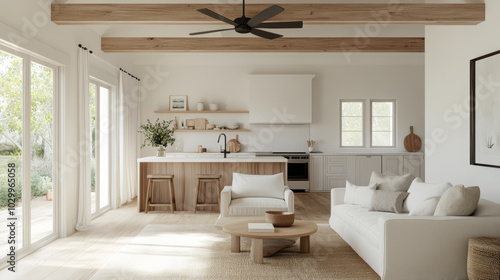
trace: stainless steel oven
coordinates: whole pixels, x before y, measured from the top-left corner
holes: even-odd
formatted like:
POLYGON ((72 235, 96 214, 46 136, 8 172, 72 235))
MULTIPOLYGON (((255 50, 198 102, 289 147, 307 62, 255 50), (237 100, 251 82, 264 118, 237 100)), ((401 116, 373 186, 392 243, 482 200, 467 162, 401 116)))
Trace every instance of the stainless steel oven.
POLYGON ((289 188, 296 191, 309 191, 309 154, 302 152, 268 152, 264 153, 257 153, 257 156, 282 156, 288 159, 287 168, 287 179, 289 188))

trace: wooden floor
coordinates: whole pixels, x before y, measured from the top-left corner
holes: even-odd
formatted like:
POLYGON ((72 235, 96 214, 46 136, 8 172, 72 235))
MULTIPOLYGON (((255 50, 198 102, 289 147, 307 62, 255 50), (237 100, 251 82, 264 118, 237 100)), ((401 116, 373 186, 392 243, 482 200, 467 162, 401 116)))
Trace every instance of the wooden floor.
MULTIPOLYGON (((192 212, 177 212, 173 214, 166 212, 137 213, 137 202, 135 201, 116 210, 112 210, 92 221, 91 229, 84 232, 78 232, 66 238, 59 239, 18 261, 17 267, 18 271, 13 273, 5 269, 0 272, 0 279, 73 279, 90 279, 108 259, 118 252, 125 245, 129 242, 148 224, 214 224, 219 216, 219 212, 207 212, 198 210, 196 214, 192 212)), ((318 223, 327 223, 330 215, 330 193, 295 193, 295 207, 296 219, 309 220, 318 223)))

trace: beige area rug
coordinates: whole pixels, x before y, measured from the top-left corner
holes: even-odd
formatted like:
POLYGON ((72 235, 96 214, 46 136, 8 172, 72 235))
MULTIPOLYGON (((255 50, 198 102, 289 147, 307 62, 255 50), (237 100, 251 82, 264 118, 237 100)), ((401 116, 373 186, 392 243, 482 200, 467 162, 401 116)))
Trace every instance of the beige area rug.
POLYGON ((299 242, 279 252, 272 257, 264 258, 264 264, 253 264, 249 258, 250 245, 241 243, 242 253, 230 253, 230 236, 213 225, 159 225, 155 224, 146 226, 131 242, 123 247, 120 252, 114 255, 91 279, 270 279, 381 279, 327 224, 321 224, 317 233, 311 235, 311 254, 303 254, 299 252, 299 242))

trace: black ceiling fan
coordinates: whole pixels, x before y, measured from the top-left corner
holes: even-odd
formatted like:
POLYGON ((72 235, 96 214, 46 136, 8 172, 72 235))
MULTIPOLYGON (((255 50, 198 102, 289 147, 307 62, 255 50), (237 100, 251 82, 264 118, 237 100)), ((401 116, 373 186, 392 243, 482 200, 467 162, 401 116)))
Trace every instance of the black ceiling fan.
POLYGON ((243 0, 243 15, 233 20, 231 20, 223 16, 208 9, 198 9, 197 11, 215 19, 216 19, 235 26, 232 28, 221 29, 191 33, 189 35, 197 35, 230 30, 234 30, 239 33, 251 33, 257 36, 268 39, 274 39, 282 37, 284 35, 273 33, 258 29, 259 28, 303 28, 303 21, 279 22, 273 22, 265 23, 263 22, 275 16, 284 11, 284 8, 277 5, 271 6, 260 12, 252 18, 247 18, 245 15, 245 0, 243 0))

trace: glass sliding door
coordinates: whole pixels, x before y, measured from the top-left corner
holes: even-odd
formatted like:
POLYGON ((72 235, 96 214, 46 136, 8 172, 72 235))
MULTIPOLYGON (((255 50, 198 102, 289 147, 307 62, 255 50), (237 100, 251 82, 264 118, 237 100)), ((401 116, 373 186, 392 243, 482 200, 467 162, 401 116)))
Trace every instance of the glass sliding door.
POLYGON ((53 181, 54 177, 53 166, 54 153, 53 148, 53 100, 55 87, 54 69, 35 62, 31 62, 31 171, 31 241, 36 242, 54 233, 54 215, 53 192, 53 181))
POLYGON ((89 86, 90 96, 90 120, 92 141, 91 166, 91 213, 95 216, 100 214, 110 208, 111 173, 111 88, 96 80, 92 79, 89 86))
MULTIPOLYGON (((0 220, 6 222, 9 215, 9 208, 12 208, 12 200, 8 197, 9 187, 14 187, 15 191, 15 212, 17 219, 16 249, 20 249, 23 245, 23 224, 22 187, 23 140, 23 108, 24 62, 23 58, 14 55, 0 50, 0 220), (13 185, 8 184, 8 178, 14 178, 13 185), (8 206, 10 201, 11 207, 8 206)), ((10 229, 4 225, 0 227, 0 235, 2 239, 0 243, 0 252, 7 252, 11 244, 5 242, 10 235, 10 229)))
MULTIPOLYGON (((0 46, 0 219, 7 221, 7 217, 12 218, 11 208, 15 207, 16 229, 15 240, 16 250, 26 250, 56 236, 56 208, 57 198, 55 194, 57 189, 55 169, 56 151, 57 146, 55 138, 55 124, 57 108, 54 106, 57 95, 57 67, 33 58, 23 53, 0 46), (15 177, 15 187, 13 192, 8 189, 13 186, 8 184, 6 176, 15 177), (15 206, 12 202, 13 197, 9 197, 9 193, 15 193, 15 206), (13 173, 5 168, 15 166, 13 173)), ((7 240, 7 235, 12 235, 7 227, 0 227, 0 235, 7 240)), ((6 247, 14 244, 1 241, 0 250, 6 252, 6 247)))

